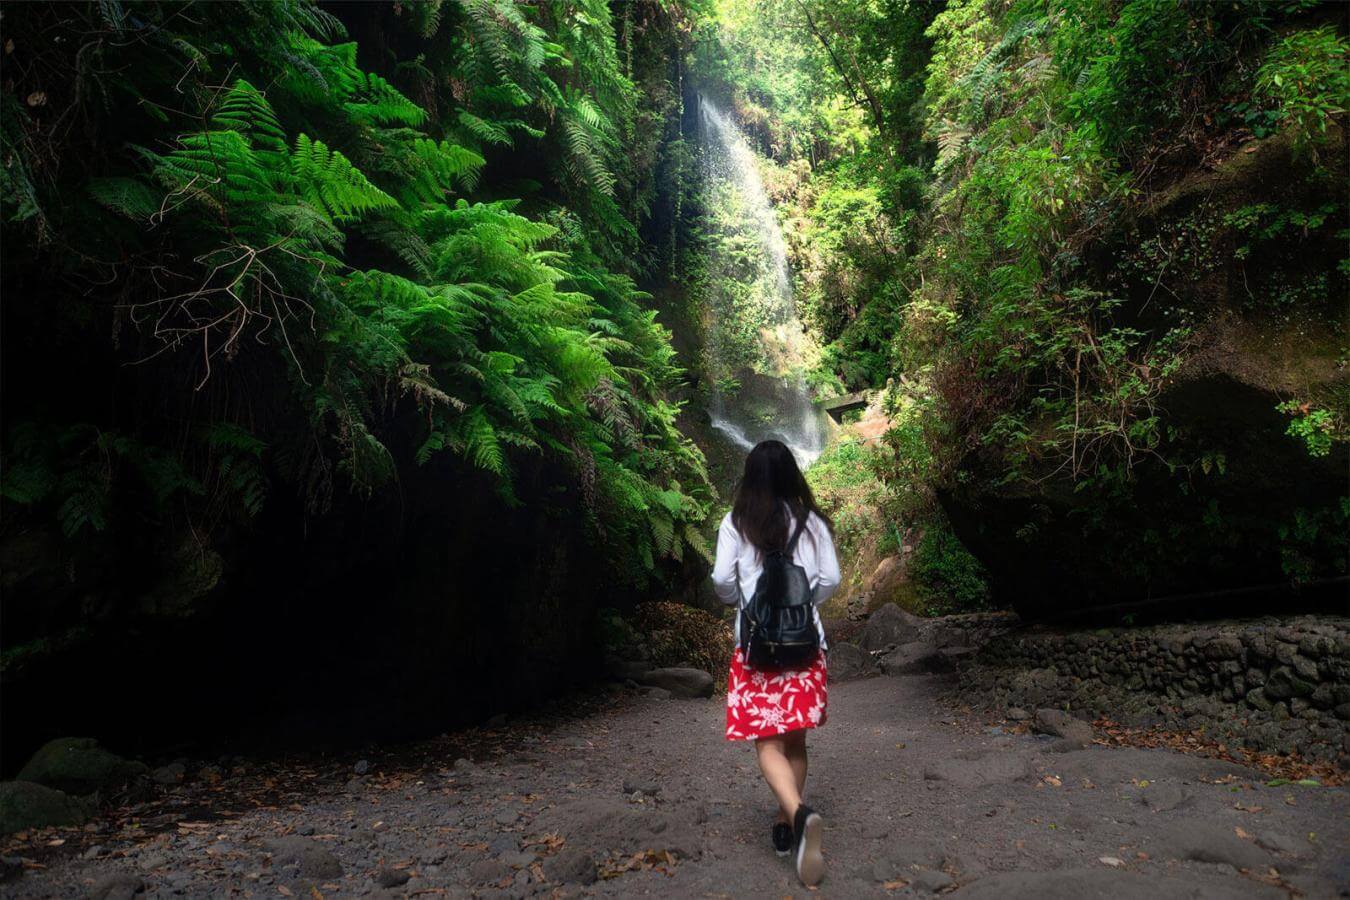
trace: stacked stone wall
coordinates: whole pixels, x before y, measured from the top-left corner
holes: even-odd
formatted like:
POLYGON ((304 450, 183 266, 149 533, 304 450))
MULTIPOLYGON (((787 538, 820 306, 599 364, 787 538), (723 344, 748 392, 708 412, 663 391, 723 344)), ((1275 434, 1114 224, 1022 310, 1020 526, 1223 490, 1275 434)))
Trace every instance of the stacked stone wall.
POLYGON ((1300 617, 1284 620, 1262 620, 1090 630, 1020 629, 991 639, 962 674, 963 694, 997 704, 1032 708, 1053 706, 1136 725, 1158 724, 1179 729, 1201 728, 1218 739, 1259 750, 1350 763, 1350 619, 1339 617, 1300 617))

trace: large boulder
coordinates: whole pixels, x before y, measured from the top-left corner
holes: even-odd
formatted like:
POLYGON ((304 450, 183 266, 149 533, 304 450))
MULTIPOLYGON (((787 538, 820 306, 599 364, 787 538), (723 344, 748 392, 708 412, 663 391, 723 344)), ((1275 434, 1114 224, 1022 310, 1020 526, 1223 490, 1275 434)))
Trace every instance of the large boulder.
POLYGON ((148 767, 141 763, 124 759, 105 749, 93 738, 65 737, 47 742, 32 756, 16 777, 17 781, 31 782, 78 796, 117 790, 148 771, 148 767))
POLYGON ((28 781, 0 782, 0 833, 7 834, 31 828, 78 825, 84 822, 89 816, 89 810, 83 802, 60 791, 28 781))
POLYGON ((670 692, 673 696, 683 698, 706 698, 712 696, 714 688, 714 677, 707 672, 699 669, 679 667, 671 667, 650 670, 641 676, 640 683, 664 689, 670 692))
POLYGON ((880 658, 879 667, 885 675, 903 675, 926 674, 950 671, 941 652, 929 643, 921 641, 911 641, 897 647, 880 658))
POLYGON ((875 611, 869 618, 862 632, 859 644, 864 651, 881 651, 915 640, 919 634, 922 619, 902 609, 894 603, 886 603, 875 611))
POLYGON ((859 677, 873 671, 874 665, 871 655, 854 644, 844 643, 832 643, 829 648, 827 662, 830 682, 837 682, 859 677))

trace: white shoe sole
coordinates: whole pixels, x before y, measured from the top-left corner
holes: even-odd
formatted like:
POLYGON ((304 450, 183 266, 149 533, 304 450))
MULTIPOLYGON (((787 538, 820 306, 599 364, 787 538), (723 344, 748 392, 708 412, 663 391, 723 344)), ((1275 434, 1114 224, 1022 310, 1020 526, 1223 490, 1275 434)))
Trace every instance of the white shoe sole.
POLYGON ((823 824, 819 814, 812 812, 805 819, 803 826, 803 833, 797 847, 796 868, 799 878, 805 886, 814 886, 822 880, 825 868, 821 847, 823 824))

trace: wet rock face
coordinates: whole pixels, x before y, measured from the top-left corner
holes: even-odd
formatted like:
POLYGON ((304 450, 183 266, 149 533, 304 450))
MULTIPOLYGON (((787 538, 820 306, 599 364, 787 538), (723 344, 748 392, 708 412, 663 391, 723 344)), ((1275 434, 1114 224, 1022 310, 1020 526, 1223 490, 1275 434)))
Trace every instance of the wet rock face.
POLYGON ((1071 631, 1036 628, 995 637, 977 653, 977 664, 963 669, 962 690, 983 702, 1024 707, 1066 707, 1087 715, 1103 713, 1128 723, 1154 723, 1187 729, 1205 727, 1207 732, 1244 747, 1345 762, 1350 756, 1350 619, 1339 617, 1300 617, 1281 622, 1275 620, 1071 631))

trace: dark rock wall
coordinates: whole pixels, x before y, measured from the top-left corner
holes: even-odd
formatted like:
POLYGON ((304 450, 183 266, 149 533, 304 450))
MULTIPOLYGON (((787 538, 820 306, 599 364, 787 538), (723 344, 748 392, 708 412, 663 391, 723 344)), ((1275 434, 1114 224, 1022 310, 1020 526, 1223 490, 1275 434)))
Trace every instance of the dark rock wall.
MULTIPOLYGON (((1090 250, 1082 278, 1122 299, 1118 323, 1157 337, 1184 321, 1192 329, 1180 355, 1182 366, 1159 386, 1160 444, 1139 456, 1128 479, 1070 480, 1056 457, 1043 470, 1010 480, 1008 460, 980 446, 962 461, 963 476, 937 494, 957 536, 986 567, 997 599, 1010 602, 1025 619, 1042 619, 1062 612, 1156 597, 1296 582, 1307 586, 1346 574, 1346 529, 1339 511, 1347 489, 1347 449, 1342 442, 1320 457, 1287 433, 1292 418, 1277 407, 1290 399, 1344 415, 1350 391, 1350 370, 1342 362, 1347 321, 1346 282, 1336 263, 1343 255, 1344 205, 1318 229, 1291 229, 1263 239, 1233 223, 1252 209, 1313 212, 1344 193, 1337 178, 1346 169, 1346 133, 1332 126, 1320 165, 1285 133, 1249 143, 1209 170, 1199 170, 1167 189, 1113 213, 1113 226, 1090 250)), ((1272 593, 1246 608, 1219 615, 1259 615, 1270 611, 1333 612, 1343 609, 1344 585, 1333 608, 1313 591, 1296 596, 1293 611, 1272 593)), ((1189 618, 1210 618, 1211 608, 1180 611, 1189 618)))
MULTIPOLYGON (((403 497, 344 498, 331 513, 307 520, 277 503, 250 534, 220 548, 221 572, 207 593, 171 577, 147 586, 145 556, 124 556, 121 579, 78 568, 78 592, 48 590, 61 573, 59 554, 32 558, 28 578, 7 580, 6 608, 42 608, 47 633, 76 635, 7 661, 0 684, 5 726, 0 734, 0 771, 12 774, 44 740, 69 734, 92 734, 120 753, 147 755, 236 749, 355 746, 369 740, 411 738, 486 719, 494 714, 537 705, 600 674, 596 612, 607 605, 625 609, 644 595, 640 587, 619 585, 576 510, 582 504, 546 466, 517 473, 518 508, 503 509, 489 485, 458 472, 451 460, 403 472, 403 497), (152 595, 174 601, 147 605, 139 599, 152 595)), ((5 623, 7 648, 25 638, 17 618, 5 623)))
POLYGON ((1281 622, 1269 620, 1072 631, 1031 628, 996 637, 981 649, 976 664, 962 672, 962 690, 986 703, 1036 707, 1067 707, 1076 711, 1105 714, 1129 724, 1157 724, 1186 729, 1204 728, 1207 733, 1242 747, 1345 762, 1350 761, 1350 617, 1298 617, 1281 622))

